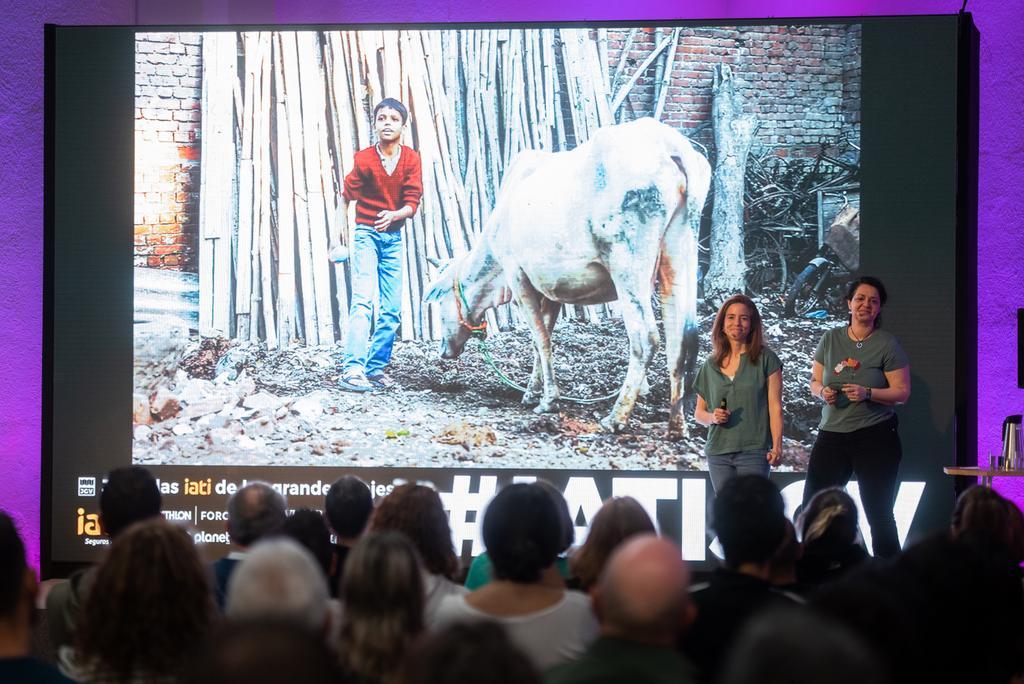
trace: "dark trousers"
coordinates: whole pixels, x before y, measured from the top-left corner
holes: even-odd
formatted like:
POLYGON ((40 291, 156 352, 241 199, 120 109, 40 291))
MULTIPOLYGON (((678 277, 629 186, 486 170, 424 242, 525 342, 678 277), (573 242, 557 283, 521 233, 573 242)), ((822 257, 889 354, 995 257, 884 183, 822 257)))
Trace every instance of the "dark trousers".
POLYGON ((887 558, 899 554, 900 546, 893 511, 896 493, 898 468, 902 455, 901 445, 897 430, 898 422, 895 416, 887 421, 848 433, 820 431, 810 456, 803 500, 804 507, 816 493, 828 487, 844 487, 854 474, 858 480, 863 508, 871 530, 873 552, 876 557, 887 558))

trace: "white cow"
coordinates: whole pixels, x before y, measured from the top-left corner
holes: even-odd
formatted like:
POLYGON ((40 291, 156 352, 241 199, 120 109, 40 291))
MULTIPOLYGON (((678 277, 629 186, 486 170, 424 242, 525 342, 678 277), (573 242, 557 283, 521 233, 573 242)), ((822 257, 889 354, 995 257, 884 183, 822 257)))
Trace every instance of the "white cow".
POLYGON ((483 234, 472 250, 447 264, 423 298, 441 304, 442 358, 456 358, 488 309, 514 298, 529 325, 535 352, 533 372, 523 404, 537 403, 536 412, 552 411, 559 396, 551 358, 551 333, 562 304, 587 305, 619 300, 630 347, 628 372, 611 413, 600 422, 605 429, 619 432, 626 424, 645 379, 646 370, 660 340, 652 303, 653 285, 658 281, 666 339, 671 401, 669 437, 676 440, 686 433, 680 410, 684 375, 686 396, 690 394, 697 348, 696 311, 697 243, 700 219, 710 185, 711 170, 707 161, 681 133, 649 118, 600 129, 589 142, 563 153, 523 152, 517 157, 506 174, 483 234))

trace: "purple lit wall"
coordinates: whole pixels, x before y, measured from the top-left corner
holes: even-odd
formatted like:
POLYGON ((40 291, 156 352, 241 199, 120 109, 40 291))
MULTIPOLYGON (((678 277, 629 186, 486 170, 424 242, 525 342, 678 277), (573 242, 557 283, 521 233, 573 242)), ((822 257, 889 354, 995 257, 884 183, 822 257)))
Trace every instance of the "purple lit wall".
MULTIPOLYGON (((578 0, 524 0, 513 5, 496 0, 407 0, 399 4, 367 0, 311 0, 302 3, 279 0, 99 0, 51 0, 45 3, 24 3, 5 17, 0 44, 0 94, 0 186, 5 191, 0 223, 0 409, 0 508, 12 513, 26 539, 33 564, 38 565, 40 517, 40 444, 43 216, 43 24, 262 23, 516 21, 679 19, 951 13, 960 9, 960 0, 712 1, 644 0, 627 4, 578 0)), ((1024 305, 1024 217, 1018 183, 1024 163, 1024 88, 1024 54, 1017 44, 1024 31, 1024 14, 1018 1, 974 0, 967 4, 981 33, 978 288, 978 348, 979 454, 999 450, 999 427, 1005 414, 1024 412, 1024 391, 1016 388, 1015 310, 1024 305)), ((998 488, 1024 506, 1024 482, 998 482, 998 488)))

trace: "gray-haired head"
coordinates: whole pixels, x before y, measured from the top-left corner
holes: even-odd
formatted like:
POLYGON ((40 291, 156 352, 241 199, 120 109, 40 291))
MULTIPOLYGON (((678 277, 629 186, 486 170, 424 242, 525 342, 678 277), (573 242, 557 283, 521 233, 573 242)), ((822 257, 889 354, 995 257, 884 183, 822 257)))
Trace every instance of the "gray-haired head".
POLYGON ((228 519, 227 528, 231 540, 240 546, 247 547, 268 534, 277 530, 285 522, 287 504, 285 498, 265 482, 252 482, 243 487, 230 497, 227 508, 228 519))
POLYGON ((231 575, 227 589, 226 612, 231 619, 272 619, 293 622, 316 632, 322 631, 326 624, 329 595, 326 580, 312 555, 295 541, 285 538, 276 538, 255 545, 231 575))

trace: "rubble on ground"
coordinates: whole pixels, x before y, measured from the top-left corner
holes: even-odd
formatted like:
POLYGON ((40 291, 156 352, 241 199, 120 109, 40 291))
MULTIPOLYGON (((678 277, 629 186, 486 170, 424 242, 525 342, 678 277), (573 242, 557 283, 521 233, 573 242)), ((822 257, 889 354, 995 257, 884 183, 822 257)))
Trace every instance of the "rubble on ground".
MULTIPOLYGON (((397 342, 389 371, 396 387, 367 394, 343 392, 338 386, 341 352, 339 344, 268 351, 262 344, 210 338, 188 340, 178 331, 165 332, 140 326, 136 331, 135 360, 136 382, 133 407, 135 461, 144 464, 303 465, 379 467, 468 467, 651 470, 690 470, 707 468, 702 452, 706 433, 687 410, 688 435, 678 442, 667 442, 668 382, 664 352, 658 351, 648 372, 649 394, 639 399, 628 427, 621 435, 602 432, 598 422, 611 409, 614 399, 590 405, 559 401, 557 413, 538 415, 520 403, 521 393, 501 382, 472 340, 459 360, 440 361, 434 341, 397 342)), ((811 357, 823 330, 842 321, 781 318, 781 301, 758 301, 765 322, 767 343, 783 360, 786 413, 783 470, 804 469, 821 407, 807 392, 811 357)), ((554 330, 554 367, 562 395, 588 399, 617 392, 626 373, 627 341, 621 321, 590 323, 563 319, 554 330)), ((533 354, 527 330, 493 332, 486 345, 495 364, 508 376, 524 384, 531 370, 533 354)), ((710 330, 715 312, 703 312, 700 330, 710 330)), ((701 359, 711 350, 707 334, 701 338, 701 359)))

